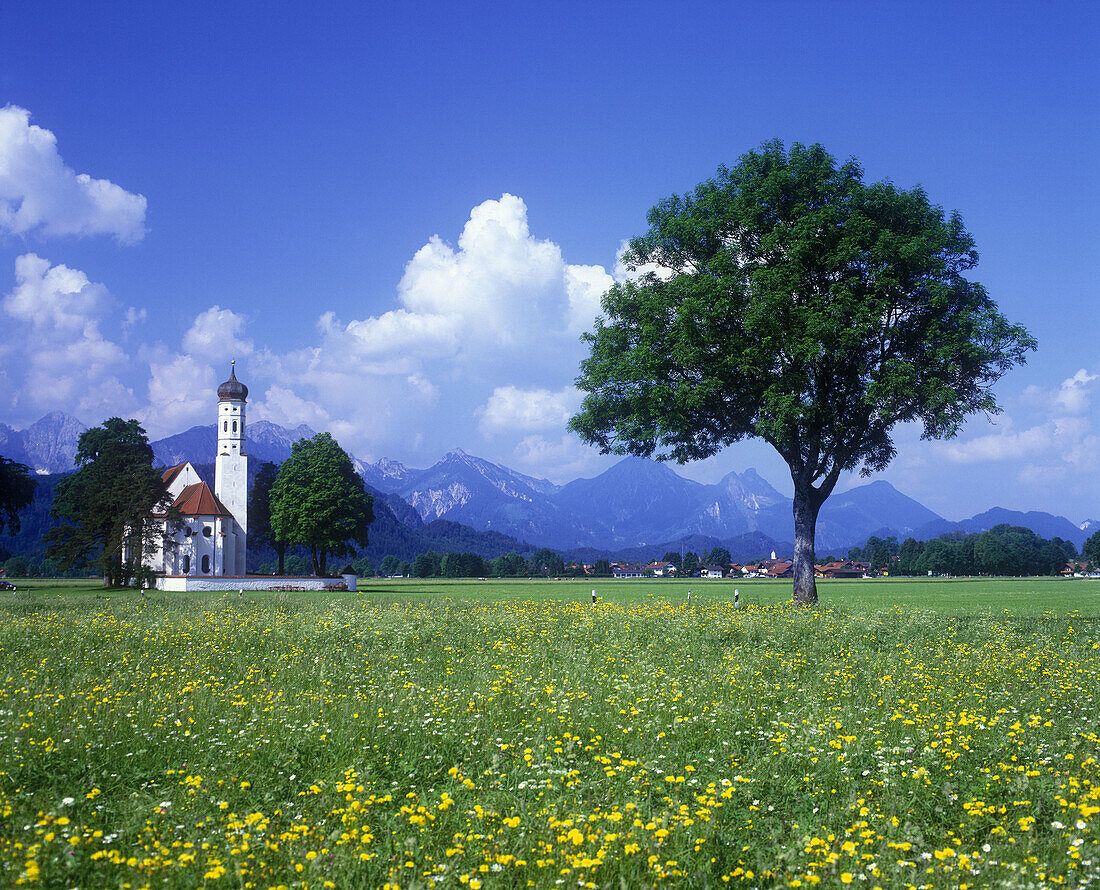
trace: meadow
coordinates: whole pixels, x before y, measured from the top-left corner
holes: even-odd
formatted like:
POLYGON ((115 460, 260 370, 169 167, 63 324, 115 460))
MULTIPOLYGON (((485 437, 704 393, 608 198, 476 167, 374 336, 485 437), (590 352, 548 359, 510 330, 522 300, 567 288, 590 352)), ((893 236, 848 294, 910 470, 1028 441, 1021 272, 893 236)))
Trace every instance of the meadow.
POLYGON ((0 600, 0 885, 92 888, 557 887, 1083 887, 1100 885, 1100 582, 1083 580, 887 581, 822 582, 819 609, 791 607, 789 582, 374 582, 358 593, 211 595, 110 593, 87 583, 29 582, 0 600))

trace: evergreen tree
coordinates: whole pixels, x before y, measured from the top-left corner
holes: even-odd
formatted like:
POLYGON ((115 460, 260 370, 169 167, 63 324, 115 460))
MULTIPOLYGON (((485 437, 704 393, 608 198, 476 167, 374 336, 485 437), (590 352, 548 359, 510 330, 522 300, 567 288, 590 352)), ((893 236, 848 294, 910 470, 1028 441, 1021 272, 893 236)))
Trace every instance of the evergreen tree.
POLYGON ((288 541, 277 539, 271 525, 271 491, 278 476, 279 468, 277 464, 266 460, 260 466, 254 478, 248 501, 248 533, 251 543, 261 546, 270 546, 275 550, 278 560, 278 574, 283 575, 288 541))
MULTIPOLYGON (((144 430, 136 421, 114 417, 107 420, 101 426, 85 430, 79 438, 75 461, 79 469, 57 485, 50 516, 64 521, 46 534, 47 555, 65 570, 94 566, 102 572, 106 587, 125 583, 133 572, 143 573, 144 556, 163 539, 163 519, 153 519, 153 512, 167 513, 170 501, 160 473, 153 468, 153 453, 144 430), (131 566, 124 571, 122 560, 124 546, 132 553, 131 566)), ((178 518, 167 516, 170 530, 178 518)))
POLYGON ((4 533, 5 526, 8 534, 15 535, 20 529, 18 512, 32 504, 37 481, 30 476, 30 468, 0 456, 0 534, 4 533))

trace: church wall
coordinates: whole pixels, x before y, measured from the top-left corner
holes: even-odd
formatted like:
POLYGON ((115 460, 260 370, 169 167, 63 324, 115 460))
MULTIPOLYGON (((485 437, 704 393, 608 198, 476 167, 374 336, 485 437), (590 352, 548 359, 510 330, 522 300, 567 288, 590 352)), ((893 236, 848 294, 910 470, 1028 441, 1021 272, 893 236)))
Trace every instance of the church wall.
MULTIPOLYGON (((183 524, 145 560, 154 571, 171 576, 184 575, 195 578, 214 578, 229 575, 244 575, 246 571, 247 531, 247 456, 244 452, 247 388, 239 384, 232 372, 229 380, 219 388, 214 494, 231 516, 193 515, 184 517, 183 524)), ((189 461, 171 482, 169 492, 175 499, 188 486, 202 481, 189 461)))

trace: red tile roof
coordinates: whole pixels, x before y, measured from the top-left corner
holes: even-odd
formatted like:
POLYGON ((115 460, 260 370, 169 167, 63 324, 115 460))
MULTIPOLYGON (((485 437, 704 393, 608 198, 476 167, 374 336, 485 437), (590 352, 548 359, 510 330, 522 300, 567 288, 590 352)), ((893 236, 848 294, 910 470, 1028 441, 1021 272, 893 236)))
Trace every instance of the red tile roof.
POLYGON ((186 486, 174 502, 172 506, 178 509, 181 514, 192 516, 217 516, 232 517, 231 513, 218 499, 205 481, 186 486))
POLYGON ((162 481, 165 486, 169 486, 184 468, 186 466, 186 462, 166 469, 162 472, 162 481))

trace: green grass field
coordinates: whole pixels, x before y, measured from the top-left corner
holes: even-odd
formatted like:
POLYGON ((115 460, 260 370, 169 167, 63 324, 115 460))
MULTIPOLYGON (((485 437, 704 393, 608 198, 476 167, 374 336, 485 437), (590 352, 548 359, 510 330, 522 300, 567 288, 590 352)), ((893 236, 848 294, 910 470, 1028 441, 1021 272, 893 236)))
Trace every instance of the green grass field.
POLYGON ((1100 582, 1076 580, 886 580, 821 583, 818 610, 792 608, 789 582, 370 582, 358 594, 138 595, 105 591, 87 582, 30 581, 0 595, 0 884, 81 887, 630 887, 651 886, 836 887, 1093 886, 1100 884, 1100 582))

